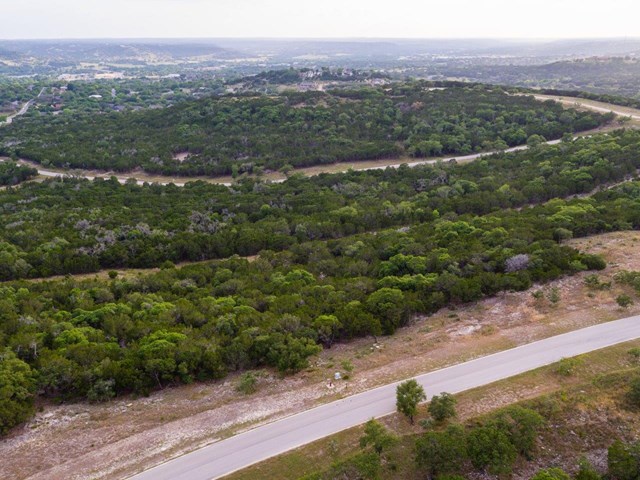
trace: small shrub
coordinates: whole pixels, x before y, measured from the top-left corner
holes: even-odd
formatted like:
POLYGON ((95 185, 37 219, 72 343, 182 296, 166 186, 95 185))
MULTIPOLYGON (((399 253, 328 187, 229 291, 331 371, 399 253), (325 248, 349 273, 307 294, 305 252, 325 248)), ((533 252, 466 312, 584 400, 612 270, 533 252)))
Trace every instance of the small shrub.
POLYGON ((571 477, 565 472, 561 469, 557 468, 548 468, 550 469, 539 470, 530 480, 571 480, 571 477))
POLYGON ((442 422, 457 415, 455 408, 457 401, 451 394, 444 392, 439 395, 433 396, 428 407, 428 411, 432 418, 437 422, 442 422))
POLYGON ((115 381, 112 379, 99 379, 92 386, 87 393, 87 398, 90 402, 94 403, 98 403, 105 402, 115 397, 115 381))
POLYGON ((343 379, 348 380, 351 376, 352 373, 354 369, 354 367, 351 361, 347 359, 341 362, 341 366, 345 373, 343 376, 343 379))
POLYGON ((248 372, 241 375, 238 384, 236 388, 237 391, 247 395, 257 392, 257 379, 256 375, 252 372, 248 372))
POLYGON ((558 287, 553 287, 548 294, 547 298, 551 303, 555 305, 555 304, 559 303, 560 299, 561 299, 560 294, 558 287))
POLYGON ((597 274, 587 275, 584 280, 584 284, 590 289, 595 290, 607 290, 611 288, 611 282, 602 282, 597 274))
POLYGON ((555 364, 554 368, 554 372, 559 375, 568 377, 573 375, 578 366, 582 363, 580 359, 574 357, 572 358, 564 358, 555 364))
POLYGON ((114 279, 118 276, 118 272, 113 270, 112 270, 108 272, 108 276, 110 279, 114 279))
POLYGON ((640 375, 631 381, 630 388, 627 395, 630 402, 634 407, 640 408, 640 375))
POLYGON ((633 301, 630 296, 629 296, 625 294, 620 294, 616 299, 617 304, 622 308, 626 308, 633 304, 633 301))

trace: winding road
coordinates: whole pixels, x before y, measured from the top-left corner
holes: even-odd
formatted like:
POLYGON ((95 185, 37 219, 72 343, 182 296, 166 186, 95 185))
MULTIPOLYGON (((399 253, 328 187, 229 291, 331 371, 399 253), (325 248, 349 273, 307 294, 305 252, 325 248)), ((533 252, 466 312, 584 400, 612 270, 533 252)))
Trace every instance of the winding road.
POLYGON ((27 113, 32 104, 43 94, 46 89, 43 87, 37 96, 24 104, 19 111, 13 114, 8 116, 4 122, 0 123, 0 126, 7 125, 11 124, 16 117, 21 116, 27 113))
MULTIPOLYGON (((363 423, 373 417, 385 416, 395 411, 395 390, 398 383, 393 383, 314 408, 253 429, 217 442, 133 476, 130 480, 207 480, 219 478, 261 461, 322 438, 363 423)), ((635 316, 574 331, 535 342, 422 375, 416 378, 429 396, 443 392, 456 393, 485 385, 556 362, 563 358, 578 355, 640 338, 640 316, 635 316)))
MULTIPOLYGON (((156 182, 162 185, 173 184, 181 188, 191 181, 201 180, 225 186, 232 186, 231 182, 213 178, 199 178, 177 179, 168 177, 151 180, 137 179, 134 175, 124 176, 102 172, 63 171, 42 168, 35 162, 21 160, 18 162, 37 169, 39 174, 46 177, 57 177, 72 175, 92 180, 96 178, 108 178, 115 176, 120 183, 124 183, 131 179, 136 179, 137 184, 141 185, 147 182, 151 183, 156 182)), ((540 101, 553 100, 569 107, 578 107, 604 113, 612 113, 624 117, 629 117, 633 120, 640 120, 640 110, 592 101, 571 97, 563 97, 539 95, 533 96, 540 101)), ((460 163, 465 163, 498 153, 523 151, 529 148, 526 144, 503 150, 491 151, 468 155, 414 161, 410 162, 399 160, 395 163, 355 169, 359 171, 382 170, 389 168, 398 168, 405 164, 411 167, 455 160, 460 163)), ((20 112, 11 117, 26 113, 29 107, 35 100, 35 98, 23 106, 20 112)), ((553 140, 545 143, 551 145, 560 143, 560 140, 553 140)), ((274 183, 281 183, 287 179, 270 179, 274 183)), ((589 134, 589 132, 580 132, 577 136, 589 134)), ((316 175, 323 172, 318 172, 310 175, 316 175)), ((38 97, 43 93, 43 88, 38 97)), ((7 123, 11 123, 8 118, 7 123)), ((345 166, 345 170, 350 167, 345 166)))

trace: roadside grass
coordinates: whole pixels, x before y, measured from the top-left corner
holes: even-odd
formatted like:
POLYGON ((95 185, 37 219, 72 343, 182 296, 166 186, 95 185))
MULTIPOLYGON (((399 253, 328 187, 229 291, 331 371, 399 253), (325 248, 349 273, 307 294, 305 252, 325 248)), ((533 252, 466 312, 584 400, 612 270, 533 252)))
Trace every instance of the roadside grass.
MULTIPOLYGON (((576 436, 577 445, 588 436, 591 448, 599 447, 611 440, 608 426, 587 423, 580 428, 570 424, 572 416, 607 409, 607 417, 615 416, 620 420, 630 416, 624 410, 624 403, 621 398, 625 382, 632 374, 640 373, 640 364, 628 353, 630 349, 640 347, 640 339, 579 356, 580 362, 571 375, 560 375, 553 364, 489 385, 455 395, 457 402, 458 420, 462 422, 470 421, 508 405, 521 402, 525 406, 545 411, 554 417, 554 426, 542 430, 540 437, 541 448, 538 453, 542 458, 550 452, 557 456, 560 451, 565 457, 577 453, 576 444, 564 445, 562 439, 566 434, 576 436)), ((257 478, 268 478, 274 480, 288 480, 319 472, 325 472, 335 463, 347 460, 360 451, 359 439, 362 434, 362 426, 358 426, 304 446, 227 476, 226 480, 251 480, 257 478)), ((384 455, 382 478, 404 480, 423 478, 423 474, 416 469, 413 459, 414 438, 423 430, 419 425, 420 420, 427 418, 426 406, 422 405, 415 425, 411 425, 397 414, 387 416, 379 420, 399 438, 399 442, 384 455)), ((634 425, 626 425, 627 429, 639 431, 640 423, 636 421, 634 425)), ((516 465, 517 470, 528 466, 516 465)), ((610 428, 621 428, 618 423, 610 428)))

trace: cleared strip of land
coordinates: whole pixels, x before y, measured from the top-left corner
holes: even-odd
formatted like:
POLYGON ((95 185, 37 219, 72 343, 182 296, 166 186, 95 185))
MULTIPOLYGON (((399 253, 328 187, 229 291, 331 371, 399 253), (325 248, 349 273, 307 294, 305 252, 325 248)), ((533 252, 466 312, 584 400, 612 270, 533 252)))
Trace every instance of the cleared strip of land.
MULTIPOLYGON (((395 394, 396 382, 303 412, 226 439, 153 468, 131 478, 135 480, 205 480, 222 477, 250 465, 327 436, 360 424, 371 418, 384 416, 395 411, 395 394)), ((617 344, 640 338, 640 315, 574 331, 535 342, 416 377, 429 396, 444 391, 455 393, 486 385, 557 361, 563 358, 583 354, 617 344)))

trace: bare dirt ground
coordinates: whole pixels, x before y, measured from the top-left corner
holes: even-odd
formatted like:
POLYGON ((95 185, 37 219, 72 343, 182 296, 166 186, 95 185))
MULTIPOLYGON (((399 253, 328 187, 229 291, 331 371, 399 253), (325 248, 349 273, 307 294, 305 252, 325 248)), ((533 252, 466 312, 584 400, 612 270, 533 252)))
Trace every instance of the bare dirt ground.
MULTIPOLYGON (((232 375, 221 382, 202 383, 163 390, 144 398, 125 397, 103 405, 74 404, 42 405, 34 419, 0 442, 0 478, 23 479, 118 479, 241 430, 379 385, 552 335, 597 323, 640 313, 640 302, 622 311, 615 302, 616 296, 627 289, 614 284, 610 290, 593 291, 584 286, 584 273, 532 289, 546 293, 542 299, 534 299, 531 291, 506 294, 452 310, 445 309, 430 317, 418 319, 392 337, 382 337, 377 345, 369 338, 335 346, 314 360, 312 367, 295 376, 281 378, 272 371, 260 371, 259 392, 247 397, 235 391, 238 376, 232 375), (328 380, 335 371, 344 371, 340 363, 347 360, 351 361, 355 369, 350 379, 329 389, 328 380), (561 300, 554 305, 547 298, 554 287, 558 289, 561 300)), ((606 282, 621 269, 640 270, 640 232, 621 232, 571 241, 577 248, 604 255, 610 266, 598 275, 606 282)))

